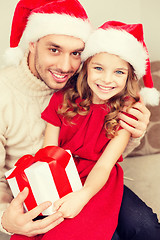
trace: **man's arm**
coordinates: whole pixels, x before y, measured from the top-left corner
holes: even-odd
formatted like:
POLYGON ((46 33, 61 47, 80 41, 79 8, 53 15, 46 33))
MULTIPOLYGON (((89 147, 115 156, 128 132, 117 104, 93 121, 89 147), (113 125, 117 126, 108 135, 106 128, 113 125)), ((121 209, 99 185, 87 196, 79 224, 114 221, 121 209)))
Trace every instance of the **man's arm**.
MULTIPOLYGON (((18 158, 18 155, 12 158, 8 154, 15 149, 12 145, 17 146, 17 149, 21 149, 21 146, 16 145, 18 135, 17 130, 21 126, 23 122, 23 118, 15 116, 16 121, 13 121, 12 113, 14 115, 18 112, 16 108, 20 107, 18 106, 17 102, 13 105, 13 99, 9 98, 10 94, 5 91, 1 91, 0 100, 1 104, 0 105, 0 231, 10 234, 15 233, 28 236, 33 236, 38 234, 42 234, 48 231, 54 227, 58 224, 64 220, 61 216, 61 213, 56 213, 45 218, 40 220, 34 221, 32 220, 36 217, 44 210, 49 207, 50 203, 46 202, 38 206, 34 209, 28 212, 24 213, 23 203, 26 198, 28 194, 28 189, 24 189, 14 200, 4 175, 7 170, 13 167, 15 158, 18 158), (13 143, 9 149, 8 145, 7 145, 9 141, 13 143)), ((21 143, 21 133, 18 139, 21 143)), ((21 114, 23 115, 23 111, 21 114)))

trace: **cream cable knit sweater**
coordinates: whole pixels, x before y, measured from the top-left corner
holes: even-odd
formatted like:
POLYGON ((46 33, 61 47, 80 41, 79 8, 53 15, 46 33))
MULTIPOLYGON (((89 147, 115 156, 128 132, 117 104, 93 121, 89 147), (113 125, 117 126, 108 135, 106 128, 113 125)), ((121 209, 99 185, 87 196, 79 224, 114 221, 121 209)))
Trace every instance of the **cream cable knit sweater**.
MULTIPOLYGON (((47 105, 54 90, 49 89, 45 84, 45 83, 33 76, 28 67, 27 62, 27 56, 25 56, 21 64, 17 67, 14 66, 8 67, 0 71, 0 218, 4 211, 13 197, 11 193, 4 177, 4 172, 13 167, 16 161, 22 156, 26 154, 34 154, 42 145, 45 126, 45 122, 41 118, 41 113, 47 105)), ((4 232, 4 230, 0 223, 0 230, 4 232)))
MULTIPOLYGON (((5 68, 0 71, 0 219, 12 199, 12 195, 4 177, 4 173, 8 170, 13 167, 16 161, 22 156, 26 154, 34 154, 42 145, 45 126, 45 122, 41 118, 41 113, 47 105, 54 90, 49 89, 42 81, 33 76, 28 67, 27 62, 27 56, 26 54, 21 64, 17 67, 13 66, 5 68)), ((131 152, 139 143, 139 139, 132 139, 129 144, 125 152, 131 152)), ((0 223, 0 231, 6 232, 3 228, 0 223)))

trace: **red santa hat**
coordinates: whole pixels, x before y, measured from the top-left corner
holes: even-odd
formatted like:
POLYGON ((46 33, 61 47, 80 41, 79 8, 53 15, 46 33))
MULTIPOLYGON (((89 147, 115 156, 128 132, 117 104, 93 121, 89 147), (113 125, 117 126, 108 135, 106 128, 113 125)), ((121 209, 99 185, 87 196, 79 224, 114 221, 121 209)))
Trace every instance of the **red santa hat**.
POLYGON ((50 34, 59 34, 71 36, 79 38, 85 42, 87 39, 91 31, 91 25, 89 21, 88 17, 82 5, 76 0, 20 0, 17 5, 15 11, 13 19, 10 40, 10 49, 7 50, 5 54, 6 63, 11 64, 18 64, 22 58, 26 49, 28 50, 29 42, 34 42, 43 37, 50 34))
POLYGON ((141 94, 143 98, 145 104, 155 105, 159 105, 159 97, 160 95, 158 91, 153 87, 153 83, 151 73, 149 57, 148 52, 146 45, 144 41, 142 24, 126 24, 121 22, 113 21, 108 21, 101 26, 91 34, 87 42, 86 41, 85 49, 82 54, 82 60, 84 61, 91 56, 101 52, 106 52, 117 55, 124 60, 130 63, 133 67, 136 75, 138 79, 143 77, 144 85, 145 87, 141 89, 141 94))

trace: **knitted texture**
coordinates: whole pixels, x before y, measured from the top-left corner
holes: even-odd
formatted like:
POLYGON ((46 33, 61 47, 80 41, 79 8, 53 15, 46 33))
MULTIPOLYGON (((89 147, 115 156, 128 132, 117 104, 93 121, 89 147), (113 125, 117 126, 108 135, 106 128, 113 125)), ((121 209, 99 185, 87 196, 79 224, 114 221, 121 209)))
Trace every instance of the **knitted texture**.
MULTIPOLYGON (((44 129, 45 129, 45 122, 41 118, 41 113, 44 109, 48 103, 51 95, 53 91, 48 88, 43 82, 32 75, 27 66, 26 61, 26 55, 21 64, 18 68, 14 67, 9 67, 4 69, 0 71, 0 87, 1 91, 0 98, 0 143, 0 176, 1 180, 0 185, 0 217, 8 205, 7 201, 8 202, 12 200, 12 195, 4 178, 4 172, 13 167, 16 161, 22 156, 28 153, 33 154, 42 146, 44 129)), ((0 226, 0 230, 5 232, 1 225, 0 226)))

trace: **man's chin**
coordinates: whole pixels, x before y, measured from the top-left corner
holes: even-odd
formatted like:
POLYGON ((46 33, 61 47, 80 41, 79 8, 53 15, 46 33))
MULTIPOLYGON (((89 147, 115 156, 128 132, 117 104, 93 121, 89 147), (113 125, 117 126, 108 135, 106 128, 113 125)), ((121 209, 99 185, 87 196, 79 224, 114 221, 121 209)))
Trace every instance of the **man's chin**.
POLYGON ((65 86, 67 82, 62 82, 64 83, 57 83, 49 84, 45 84, 51 89, 56 90, 60 90, 65 86))

